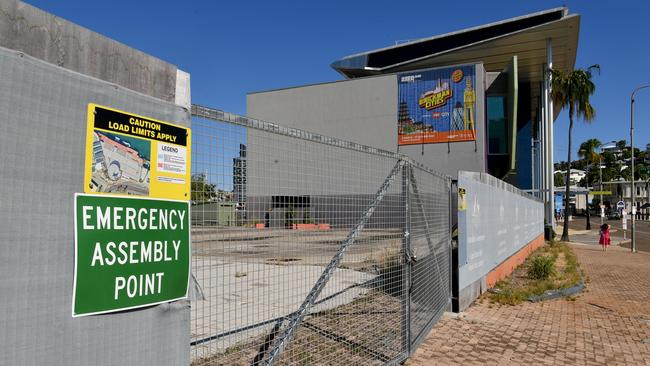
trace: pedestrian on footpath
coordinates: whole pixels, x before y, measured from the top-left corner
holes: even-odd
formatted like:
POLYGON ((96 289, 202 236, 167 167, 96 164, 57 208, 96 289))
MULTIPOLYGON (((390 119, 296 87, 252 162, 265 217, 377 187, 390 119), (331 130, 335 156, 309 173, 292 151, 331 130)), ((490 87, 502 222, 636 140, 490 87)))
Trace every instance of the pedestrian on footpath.
POLYGON ((606 251, 608 246, 611 244, 610 229, 610 225, 608 224, 602 224, 600 228, 600 237, 599 244, 601 244, 603 248, 603 251, 606 251))

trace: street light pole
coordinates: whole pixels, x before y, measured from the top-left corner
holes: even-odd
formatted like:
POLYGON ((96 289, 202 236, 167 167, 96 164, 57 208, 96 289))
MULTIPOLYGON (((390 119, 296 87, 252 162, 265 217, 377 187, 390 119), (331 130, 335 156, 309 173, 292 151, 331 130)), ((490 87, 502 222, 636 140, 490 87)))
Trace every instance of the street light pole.
POLYGON ((601 210, 600 214, 601 220, 601 226, 603 225, 604 221, 603 213, 604 207, 603 198, 602 169, 602 162, 603 146, 611 144, 616 142, 617 141, 613 141, 606 143, 602 143, 597 147, 600 148, 599 161, 599 172, 600 194, 600 200, 599 205, 601 210))
MULTIPOLYGON (((600 197, 599 204, 600 212, 599 212, 601 220, 601 226, 603 225, 603 221, 604 219, 603 214, 604 210, 603 197, 602 173, 602 154, 600 154, 599 155, 599 178, 600 188, 599 186, 600 193, 600 197)), ((601 145, 601 153, 602 153, 602 143, 601 145)))
POLYGON ((636 252, 635 220, 636 213, 635 202, 635 198, 636 194, 635 190, 634 163, 635 160, 634 151, 634 99, 636 92, 642 89, 646 88, 650 88, 650 84, 644 84, 634 89, 631 95, 631 123, 630 127, 631 149, 631 182, 631 207, 632 216, 631 229, 631 251, 636 252))

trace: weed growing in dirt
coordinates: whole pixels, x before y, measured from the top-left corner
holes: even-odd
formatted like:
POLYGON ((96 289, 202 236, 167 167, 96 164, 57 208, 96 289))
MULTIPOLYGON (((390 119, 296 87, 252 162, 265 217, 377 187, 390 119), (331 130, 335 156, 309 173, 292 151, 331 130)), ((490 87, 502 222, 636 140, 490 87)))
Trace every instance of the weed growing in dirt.
POLYGON ((515 305, 527 300, 530 296, 538 296, 549 290, 557 290, 571 287, 581 282, 581 271, 575 255, 567 244, 562 242, 553 242, 552 244, 541 247, 535 252, 507 278, 496 283, 495 288, 490 291, 489 297, 491 301, 502 304, 515 305))
POLYGON ((555 266, 556 256, 536 255, 532 259, 528 268, 527 273, 529 278, 535 280, 544 280, 548 278, 555 273, 555 266))

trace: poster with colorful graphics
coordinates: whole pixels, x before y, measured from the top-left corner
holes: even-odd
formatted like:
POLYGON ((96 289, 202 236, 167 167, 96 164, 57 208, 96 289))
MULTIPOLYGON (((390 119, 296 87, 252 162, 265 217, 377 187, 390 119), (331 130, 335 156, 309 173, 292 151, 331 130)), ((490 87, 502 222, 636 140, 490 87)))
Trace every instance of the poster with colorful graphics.
POLYGON ((476 102, 475 65, 465 65, 453 67, 404 73, 398 74, 398 145, 404 145, 448 142, 471 141, 475 140, 476 102))

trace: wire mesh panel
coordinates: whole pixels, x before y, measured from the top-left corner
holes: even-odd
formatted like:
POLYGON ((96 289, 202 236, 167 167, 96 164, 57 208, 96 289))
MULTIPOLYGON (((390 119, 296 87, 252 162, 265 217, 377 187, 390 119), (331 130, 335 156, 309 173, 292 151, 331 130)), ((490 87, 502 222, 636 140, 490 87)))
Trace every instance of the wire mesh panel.
POLYGON ((450 178, 433 174, 416 167, 411 167, 409 171, 410 189, 409 195, 410 229, 410 251, 414 259, 411 263, 411 270, 410 315, 410 332, 412 347, 416 346, 422 339, 433 324, 450 305, 451 280, 450 263, 451 254, 450 237, 450 178))
POLYGON ((262 365, 267 364, 312 365, 387 364, 407 357, 412 335, 411 324, 417 324, 420 333, 449 301, 448 207, 438 212, 449 201, 448 180, 413 165, 395 154, 201 107, 193 106, 193 132, 192 233, 193 261, 196 295, 192 305, 192 365, 262 365), (422 209, 414 221, 417 250, 422 246, 423 268, 413 265, 406 240, 410 215, 408 207, 414 205, 422 209), (412 270, 428 278, 417 281, 425 296, 409 300, 410 276, 412 270), (428 219, 433 249, 421 243, 426 227, 424 217, 428 219), (421 186, 417 203, 413 197, 413 183, 417 180, 421 186), (417 310, 416 320, 408 321, 412 309, 417 310))

